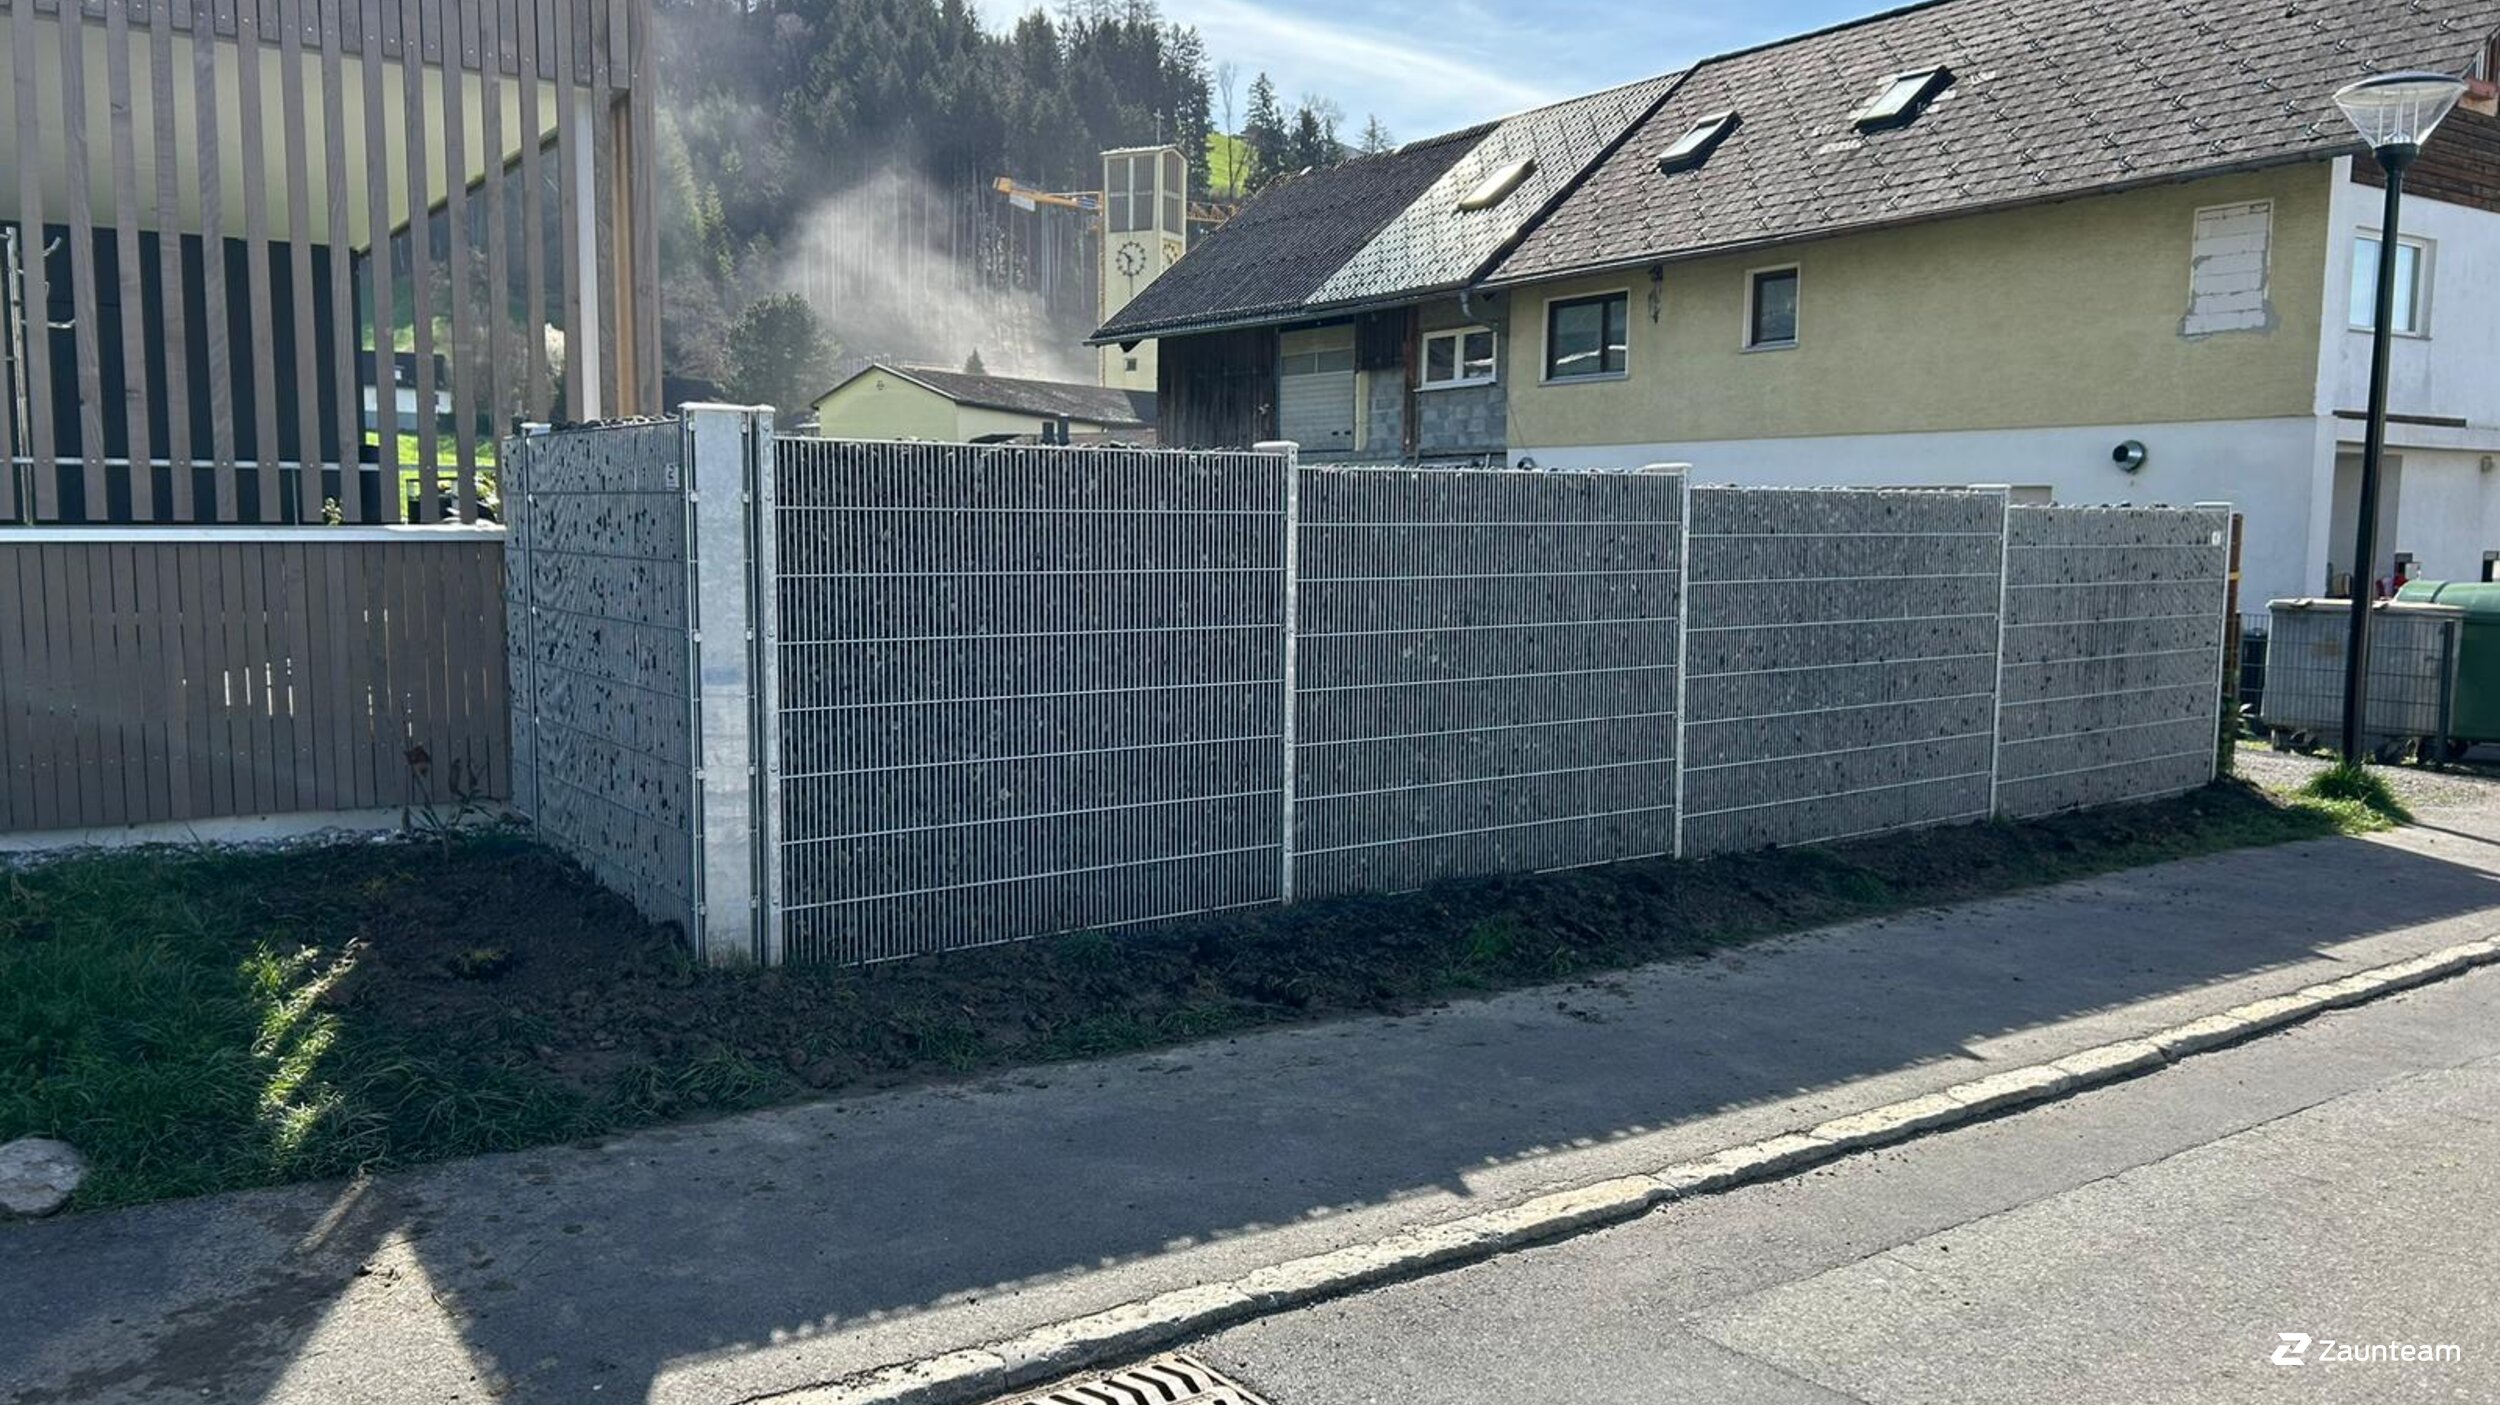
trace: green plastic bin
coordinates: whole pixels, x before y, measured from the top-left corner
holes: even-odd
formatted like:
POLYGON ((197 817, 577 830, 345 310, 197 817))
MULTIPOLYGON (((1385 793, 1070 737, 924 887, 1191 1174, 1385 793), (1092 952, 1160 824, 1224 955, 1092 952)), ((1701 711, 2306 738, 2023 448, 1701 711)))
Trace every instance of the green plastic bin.
POLYGON ((2396 597, 2401 601, 2435 603, 2459 608, 2464 612, 2459 647, 2457 693, 2453 703, 2452 736, 2456 744, 2500 741, 2500 582, 2413 581, 2406 584, 2396 597))

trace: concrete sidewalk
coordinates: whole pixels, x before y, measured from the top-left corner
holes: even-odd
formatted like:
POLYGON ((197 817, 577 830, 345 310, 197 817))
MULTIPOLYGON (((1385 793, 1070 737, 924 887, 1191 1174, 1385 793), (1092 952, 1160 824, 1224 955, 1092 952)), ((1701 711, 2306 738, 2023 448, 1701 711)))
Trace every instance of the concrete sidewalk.
POLYGON ((1351 1021, 980 1082, 800 1108, 390 1176, 370 1184, 240 1194, 0 1231, 0 1396, 19 1401, 738 1400, 1010 1335, 1042 1323, 1684 1157, 2194 1018, 2231 1005, 2500 931, 2500 813, 2440 810, 2398 836, 2308 843, 2167 866, 1955 910, 1850 925, 1612 978, 1452 1006, 1416 1018, 1351 1021))

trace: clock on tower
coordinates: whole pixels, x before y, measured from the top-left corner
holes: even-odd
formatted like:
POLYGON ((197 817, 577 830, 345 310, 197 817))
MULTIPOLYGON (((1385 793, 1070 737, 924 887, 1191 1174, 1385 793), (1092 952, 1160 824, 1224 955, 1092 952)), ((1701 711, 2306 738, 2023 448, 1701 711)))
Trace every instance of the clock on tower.
MULTIPOLYGON (((1099 321, 1107 321, 1185 253, 1187 238, 1187 163, 1178 147, 1159 146, 1111 151, 1103 154, 1102 251, 1099 321)), ((1101 348, 1100 378, 1103 385, 1152 390, 1157 385, 1155 349, 1151 340, 1126 350, 1115 344, 1101 348)))

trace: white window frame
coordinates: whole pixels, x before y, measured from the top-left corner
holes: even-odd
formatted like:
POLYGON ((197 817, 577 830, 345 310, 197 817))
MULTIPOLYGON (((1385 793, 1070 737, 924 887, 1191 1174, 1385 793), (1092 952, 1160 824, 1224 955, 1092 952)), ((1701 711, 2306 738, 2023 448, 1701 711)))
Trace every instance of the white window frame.
POLYGON ((1746 269, 1740 341, 1741 348, 1747 352, 1766 352, 1794 350, 1801 344, 1803 323, 1802 275, 1800 263, 1791 263, 1746 269), (1758 293, 1762 276, 1781 273, 1796 274, 1795 285, 1798 291, 1796 325, 1793 335, 1786 340, 1756 341, 1755 334, 1758 293))
POLYGON ((1441 390, 1492 385, 1498 382, 1501 357, 1501 337, 1492 327, 1481 325, 1469 325, 1430 331, 1422 335, 1417 375, 1417 389, 1422 390, 1441 390), (1434 380, 1429 378, 1430 348, 1435 341, 1446 340, 1453 342, 1452 365, 1454 370, 1465 366, 1464 346, 1466 337, 1482 333, 1491 339, 1493 371, 1481 376, 1457 375, 1450 379, 1434 380))
MULTIPOLYGON (((2431 335, 2431 287, 2434 275, 2436 240, 2400 233, 2396 242, 2400 248, 2410 246, 2417 252, 2416 270, 2412 292, 2412 326, 2409 330, 2400 326, 2392 332, 2394 337, 2427 340, 2431 335)), ((2357 272, 2359 246, 2364 241, 2379 243, 2384 258, 2384 235, 2381 229, 2366 227, 2357 231, 2353 246, 2353 267, 2357 272)), ((2349 286, 2347 292, 2347 330, 2364 335, 2372 335, 2375 329, 2369 322, 2354 320, 2349 300, 2349 286)))
POLYGON ((1542 300, 1539 310, 1539 347, 1537 365, 1540 386, 1560 386, 1627 381, 1630 375, 1631 349, 1630 286, 1600 289, 1547 296, 1542 300), (1557 376, 1551 374, 1552 309, 1555 304, 1595 301, 1613 297, 1623 297, 1625 305, 1626 338, 1623 371, 1557 376))

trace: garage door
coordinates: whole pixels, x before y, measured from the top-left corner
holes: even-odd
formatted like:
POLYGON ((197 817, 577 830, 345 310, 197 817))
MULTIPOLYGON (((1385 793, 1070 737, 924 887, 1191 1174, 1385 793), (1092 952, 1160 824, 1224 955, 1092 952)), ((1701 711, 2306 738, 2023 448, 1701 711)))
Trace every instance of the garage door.
POLYGON ((1298 443, 1307 456, 1344 455, 1354 448, 1356 390, 1354 326, 1344 325, 1285 333, 1280 340, 1279 427, 1283 438, 1298 443))

